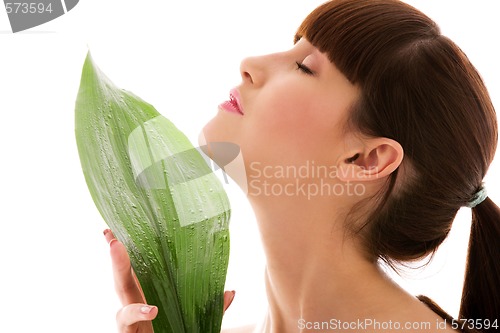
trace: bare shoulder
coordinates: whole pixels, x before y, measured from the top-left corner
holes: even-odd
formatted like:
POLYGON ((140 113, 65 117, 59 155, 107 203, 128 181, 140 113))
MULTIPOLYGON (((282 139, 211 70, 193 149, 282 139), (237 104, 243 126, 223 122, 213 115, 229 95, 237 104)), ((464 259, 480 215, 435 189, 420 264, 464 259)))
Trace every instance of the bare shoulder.
POLYGON ((256 327, 255 323, 254 325, 248 325, 236 328, 228 328, 221 330, 221 333, 253 333, 256 327))

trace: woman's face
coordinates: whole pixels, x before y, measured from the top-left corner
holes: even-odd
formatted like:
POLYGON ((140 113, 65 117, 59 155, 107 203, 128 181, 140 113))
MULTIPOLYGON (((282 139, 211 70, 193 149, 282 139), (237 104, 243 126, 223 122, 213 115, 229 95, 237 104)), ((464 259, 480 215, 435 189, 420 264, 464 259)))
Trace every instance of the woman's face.
POLYGON ((303 38, 289 51, 262 56, 247 58, 241 64, 242 83, 233 90, 231 100, 222 104, 216 116, 202 130, 207 142, 231 142, 239 145, 245 164, 247 177, 265 167, 272 168, 303 165, 307 163, 318 165, 333 165, 344 150, 343 126, 347 118, 349 106, 356 100, 359 92, 329 60, 328 57, 303 38))

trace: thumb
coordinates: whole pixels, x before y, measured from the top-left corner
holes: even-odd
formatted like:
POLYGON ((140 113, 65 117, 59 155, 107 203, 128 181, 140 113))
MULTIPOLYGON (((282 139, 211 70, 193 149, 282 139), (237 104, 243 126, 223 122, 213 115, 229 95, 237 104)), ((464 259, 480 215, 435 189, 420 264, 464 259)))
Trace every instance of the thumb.
POLYGON ((125 306, 118 311, 116 315, 116 319, 120 332, 124 333, 133 332, 137 332, 137 327, 139 323, 153 320, 157 316, 158 312, 158 308, 155 306, 151 306, 146 304, 134 303, 125 306))

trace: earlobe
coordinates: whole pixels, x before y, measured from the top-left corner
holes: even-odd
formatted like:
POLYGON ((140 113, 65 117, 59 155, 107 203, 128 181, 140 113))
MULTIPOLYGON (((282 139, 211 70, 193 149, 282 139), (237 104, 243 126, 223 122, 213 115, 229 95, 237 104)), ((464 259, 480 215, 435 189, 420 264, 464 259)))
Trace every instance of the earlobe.
POLYGON ((342 181, 370 181, 386 177, 396 170, 402 162, 404 154, 402 147, 396 140, 385 138, 368 139, 360 150, 347 152, 345 156, 339 160, 338 167, 339 170, 338 175, 342 181))

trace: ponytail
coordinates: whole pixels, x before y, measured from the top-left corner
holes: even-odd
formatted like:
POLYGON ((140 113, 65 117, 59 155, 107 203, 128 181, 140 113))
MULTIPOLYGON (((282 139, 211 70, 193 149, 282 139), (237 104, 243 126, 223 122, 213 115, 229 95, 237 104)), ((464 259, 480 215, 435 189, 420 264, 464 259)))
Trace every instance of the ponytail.
POLYGON ((468 255, 459 318, 463 320, 476 320, 474 325, 477 329, 479 319, 483 327, 482 332, 493 332, 498 330, 498 326, 495 327, 491 325, 500 325, 500 208, 488 197, 481 203, 472 209, 472 218, 471 233, 469 242, 468 255))

